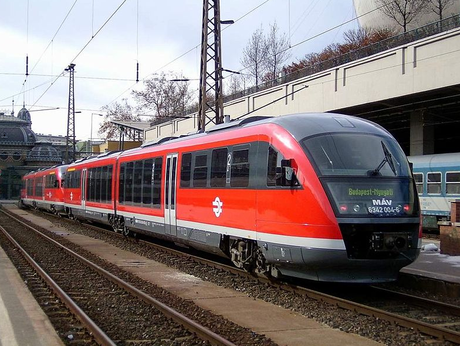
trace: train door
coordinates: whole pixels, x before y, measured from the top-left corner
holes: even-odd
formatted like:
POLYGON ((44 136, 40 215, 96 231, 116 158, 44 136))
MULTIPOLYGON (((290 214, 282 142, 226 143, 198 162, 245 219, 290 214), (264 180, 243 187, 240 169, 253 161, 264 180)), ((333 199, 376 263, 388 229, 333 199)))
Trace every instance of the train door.
POLYGON ((85 208, 86 199, 86 195, 87 187, 86 189, 87 181, 87 170, 85 167, 82 171, 81 191, 81 205, 84 210, 85 208))
POLYGON ((164 205, 165 221, 165 233, 175 236, 177 235, 176 203, 177 173, 177 169, 178 153, 174 154, 167 155, 166 160, 165 185, 165 201, 164 205))

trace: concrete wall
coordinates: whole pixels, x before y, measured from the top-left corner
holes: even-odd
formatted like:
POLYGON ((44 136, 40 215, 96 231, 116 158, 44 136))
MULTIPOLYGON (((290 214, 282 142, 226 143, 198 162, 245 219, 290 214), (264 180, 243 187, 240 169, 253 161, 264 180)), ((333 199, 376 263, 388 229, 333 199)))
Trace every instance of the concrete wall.
MULTIPOLYGON (((224 105, 224 113, 234 119, 253 111, 250 115, 270 115, 277 116, 287 114, 303 112, 325 112, 393 98, 421 92, 460 84, 460 29, 455 29, 362 59, 281 85, 232 101, 224 105)), ((175 136, 197 131, 197 120, 193 118, 176 120, 169 123, 161 124, 147 130, 144 137, 146 141, 157 140, 164 137, 175 136)))

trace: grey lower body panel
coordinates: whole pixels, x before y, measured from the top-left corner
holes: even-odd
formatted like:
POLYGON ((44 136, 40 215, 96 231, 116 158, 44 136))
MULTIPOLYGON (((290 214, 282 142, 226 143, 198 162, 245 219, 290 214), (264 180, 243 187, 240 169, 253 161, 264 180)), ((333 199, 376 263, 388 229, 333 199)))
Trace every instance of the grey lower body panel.
POLYGON ((264 242, 265 247, 264 254, 269 264, 275 265, 282 275, 295 277, 318 281, 340 282, 371 283, 395 281, 401 268, 410 264, 417 258, 420 249, 413 249, 405 251, 403 255, 399 254, 393 258, 377 259, 353 259, 348 257, 346 250, 315 249, 290 246, 284 246, 277 244, 268 244, 264 242))

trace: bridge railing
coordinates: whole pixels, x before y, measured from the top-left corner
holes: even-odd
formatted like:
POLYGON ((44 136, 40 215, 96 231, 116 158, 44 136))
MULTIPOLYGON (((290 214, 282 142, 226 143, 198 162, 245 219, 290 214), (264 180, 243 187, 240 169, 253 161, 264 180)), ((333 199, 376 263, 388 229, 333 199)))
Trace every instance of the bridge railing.
POLYGON ((269 81, 258 85, 224 97, 224 103, 270 88, 274 86, 283 84, 336 67, 352 61, 360 59, 412 42, 449 30, 460 27, 460 15, 454 15, 441 21, 431 23, 413 30, 405 32, 381 41, 350 52, 313 65, 283 76, 274 80, 269 81))

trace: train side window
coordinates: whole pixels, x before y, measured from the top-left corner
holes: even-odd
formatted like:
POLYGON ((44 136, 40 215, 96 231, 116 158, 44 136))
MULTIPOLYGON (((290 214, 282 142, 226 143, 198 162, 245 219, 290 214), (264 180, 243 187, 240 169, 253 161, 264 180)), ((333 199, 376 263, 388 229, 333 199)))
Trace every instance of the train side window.
POLYGON ((446 175, 446 193, 449 194, 453 194, 457 195, 460 194, 460 172, 447 172, 446 175))
POLYGON ((132 190, 133 188, 133 180, 134 166, 134 162, 128 162, 126 167, 125 174, 125 202, 129 202, 129 205, 133 200, 132 190))
POLYGON ((208 170, 207 163, 207 154, 203 154, 205 155, 197 155, 195 158, 195 165, 193 173, 193 186, 196 187, 206 187, 207 185, 207 174, 208 170))
POLYGON ((191 171, 192 155, 191 153, 187 153, 182 155, 180 183, 180 187, 190 187, 191 175, 191 171))
POLYGON ((120 203, 124 203, 125 191, 125 180, 124 182, 125 177, 125 173, 126 163, 121 163, 120 167, 119 184, 119 201, 120 203))
POLYGON ((221 149, 216 149, 212 151, 211 166, 211 187, 226 187, 227 158, 228 151, 226 147, 221 149))
POLYGON ((144 161, 142 180, 142 205, 145 207, 150 206, 152 203, 152 187, 153 165, 153 159, 148 159, 144 161))
POLYGON ((104 166, 102 167, 101 176, 101 202, 107 202, 108 182, 108 166, 104 166))
POLYGON ((427 176, 427 193, 430 194, 441 194, 441 173, 435 172, 437 173, 428 173, 427 176))
POLYGON ((133 189, 133 202, 137 204, 138 204, 142 202, 142 182, 143 166, 143 162, 144 161, 140 160, 134 162, 134 168, 133 189))
POLYGON ((162 180, 161 182, 162 176, 162 168, 163 158, 159 157, 160 158, 155 158, 154 162, 153 171, 153 180, 152 185, 153 183, 152 200, 152 207, 155 208, 160 208, 161 206, 161 192, 162 180))
POLYGON ((418 194, 423 194, 423 187, 424 179, 423 173, 413 173, 413 175, 416 185, 416 187, 418 194))
POLYGON ((107 201, 110 202, 112 201, 112 181, 113 183, 112 177, 113 169, 113 165, 109 165, 111 166, 108 166, 107 177, 108 182, 107 183, 108 187, 107 188, 107 201))
POLYGON ((245 149, 241 150, 234 150, 232 154, 231 172, 230 187, 248 187, 249 183, 249 175, 250 169, 249 171, 250 166, 249 161, 249 149, 245 149))
POLYGON ((95 170, 96 174, 95 179, 95 187, 96 185, 95 193, 94 197, 96 202, 100 202, 101 198, 101 185, 102 171, 102 167, 97 167, 95 170))

